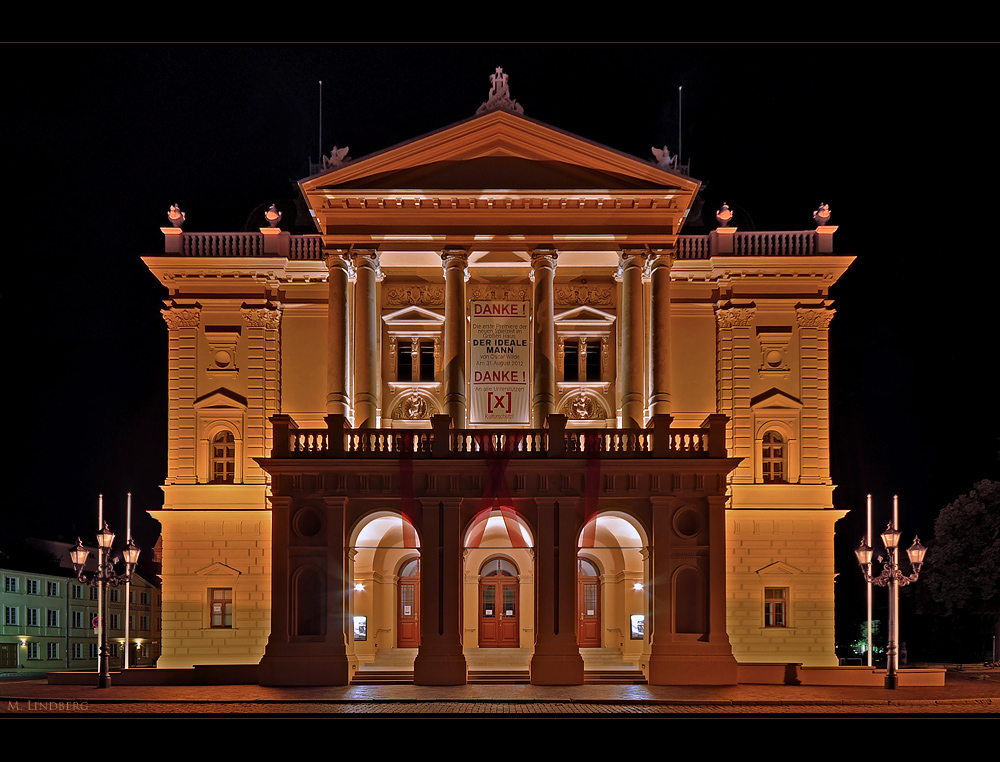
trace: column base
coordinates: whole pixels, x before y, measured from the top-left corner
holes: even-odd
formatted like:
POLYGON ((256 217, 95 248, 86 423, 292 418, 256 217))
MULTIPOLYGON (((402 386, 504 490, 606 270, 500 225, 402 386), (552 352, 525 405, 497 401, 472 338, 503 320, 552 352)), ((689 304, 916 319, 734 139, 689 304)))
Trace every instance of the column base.
POLYGON ((350 684, 350 666, 346 655, 328 656, 270 656, 265 654, 259 665, 259 684, 263 686, 338 686, 350 684))
POLYGON ((711 655, 677 654, 675 655, 652 655, 647 657, 645 669, 648 685, 734 685, 738 683, 737 663, 733 655, 711 655))
POLYGON ((534 685, 582 685, 584 681, 584 661, 578 650, 573 653, 538 653, 537 648, 530 661, 530 682, 534 685))
POLYGON ((432 685, 465 685, 467 681, 468 670, 466 660, 463 654, 453 655, 426 655, 418 653, 413 666, 414 684, 431 686, 432 685))

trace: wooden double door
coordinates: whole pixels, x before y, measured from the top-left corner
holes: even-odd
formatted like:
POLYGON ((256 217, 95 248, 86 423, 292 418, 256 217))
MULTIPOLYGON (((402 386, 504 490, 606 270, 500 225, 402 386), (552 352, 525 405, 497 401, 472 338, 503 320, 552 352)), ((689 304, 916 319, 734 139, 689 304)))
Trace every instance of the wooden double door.
POLYGON ((519 619, 518 582, 516 577, 496 575, 480 579, 479 600, 479 648, 520 648, 519 635, 519 619))

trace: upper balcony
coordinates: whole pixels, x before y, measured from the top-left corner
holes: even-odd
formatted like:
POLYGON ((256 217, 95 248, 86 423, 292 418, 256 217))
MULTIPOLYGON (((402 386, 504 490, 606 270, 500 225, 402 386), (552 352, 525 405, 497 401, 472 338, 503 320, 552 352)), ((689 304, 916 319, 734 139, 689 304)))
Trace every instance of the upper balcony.
POLYGON ((495 428, 453 429, 448 415, 433 415, 430 429, 351 429, 342 415, 327 416, 327 429, 299 429, 290 415, 272 416, 273 434, 272 459, 353 458, 426 458, 430 459, 463 458, 480 459, 493 457, 516 458, 726 458, 726 415, 708 415, 701 428, 671 428, 671 416, 655 415, 651 427, 645 429, 567 428, 565 415, 549 415, 547 428, 495 428))

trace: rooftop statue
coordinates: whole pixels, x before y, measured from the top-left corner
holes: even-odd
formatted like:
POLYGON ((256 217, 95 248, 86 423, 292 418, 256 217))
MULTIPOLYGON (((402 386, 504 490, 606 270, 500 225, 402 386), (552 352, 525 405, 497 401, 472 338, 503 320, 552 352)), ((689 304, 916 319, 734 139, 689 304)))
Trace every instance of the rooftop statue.
POLYGON ((504 73, 501 67, 497 67, 496 71, 490 77, 492 85, 488 99, 477 111, 477 115, 498 110, 504 110, 509 112, 523 115, 523 108, 515 101, 510 99, 508 84, 508 75, 504 73))
POLYGON ((330 170, 339 168, 345 165, 351 159, 347 155, 349 147, 339 148, 335 145, 329 156, 322 156, 323 170, 330 170))
POLYGON ((656 164, 659 168, 668 170, 676 168, 677 162, 677 156, 671 156, 668 147, 664 146, 662 150, 655 147, 651 149, 655 158, 656 164))

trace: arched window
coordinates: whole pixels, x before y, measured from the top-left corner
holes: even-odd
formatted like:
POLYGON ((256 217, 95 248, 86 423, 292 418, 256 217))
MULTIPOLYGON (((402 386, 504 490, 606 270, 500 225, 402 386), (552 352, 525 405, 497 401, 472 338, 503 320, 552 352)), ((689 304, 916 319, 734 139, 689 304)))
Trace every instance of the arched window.
POLYGON ((773 431, 767 431, 762 438, 762 477, 764 483, 786 483, 786 443, 782 436, 773 431))
POLYGON ((235 483, 235 440, 233 434, 229 431, 222 431, 213 438, 211 445, 211 463, 212 483, 235 483))

